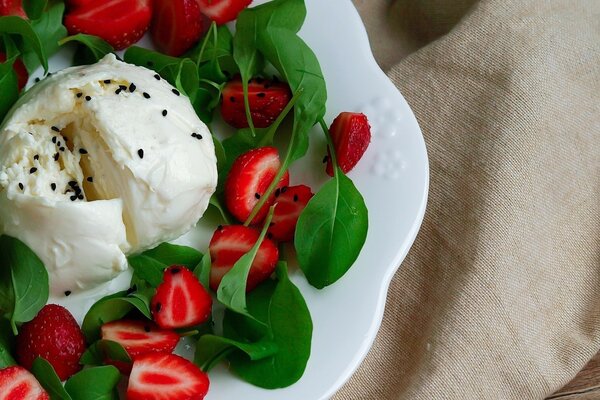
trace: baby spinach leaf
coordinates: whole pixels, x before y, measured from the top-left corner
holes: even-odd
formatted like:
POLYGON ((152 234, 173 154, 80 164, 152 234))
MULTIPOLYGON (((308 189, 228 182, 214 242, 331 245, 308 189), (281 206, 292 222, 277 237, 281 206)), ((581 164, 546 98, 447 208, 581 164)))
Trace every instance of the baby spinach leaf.
POLYGON ((66 382, 64 387, 73 400, 118 400, 118 396, 115 391, 115 389, 120 379, 120 374, 117 368, 110 366, 101 366, 99 367, 87 368, 74 375, 66 382))
POLYGON ((240 342, 219 336, 213 335, 203 335, 198 341, 196 345, 196 349, 194 361, 201 369, 207 372, 233 350, 237 349, 243 352, 252 360, 259 360, 274 355, 277 351, 277 346, 272 340, 267 340, 251 343, 240 342))
POLYGON ((152 258, 168 266, 175 265, 184 265, 189 269, 193 269, 198 264, 202 258, 202 253, 195 249, 187 246, 178 245, 165 242, 150 250, 143 252, 142 255, 152 258))
POLYGON ((18 80, 17 76, 12 67, 14 61, 14 57, 4 63, 0 63, 0 93, 3 93, 0 97, 0 124, 3 119, 17 100, 19 95, 18 80))
POLYGON ((159 71, 170 65, 178 64, 181 60, 180 58, 168 56, 158 52, 136 46, 132 46, 127 49, 124 55, 124 60, 125 62, 152 69, 155 71, 159 71))
MULTIPOLYGON (((277 346, 278 351, 274 355, 258 360, 252 360, 246 353, 235 351, 229 355, 231 369, 243 379, 252 384, 264 388, 272 389, 286 387, 296 382, 303 374, 310 355, 313 325, 309 310, 299 290, 289 279, 285 262, 280 262, 277 267, 277 275, 279 280, 276 285, 269 283, 260 286, 248 295, 248 304, 252 314, 269 325, 268 336, 277 346)), ((243 315, 236 314, 227 310, 223 324, 224 335, 234 340, 244 342, 256 340, 260 333, 255 324, 243 315)))
MULTIPOLYGON (((63 1, 52 2, 52 4, 41 14, 40 18, 30 21, 31 26, 37 35, 45 52, 46 57, 50 57, 58 51, 59 47, 58 41, 67 35, 67 31, 62 23, 65 7, 63 1)), ((23 60, 30 74, 40 65, 40 60, 36 53, 34 48, 27 46, 23 52, 23 60)), ((41 65, 45 65, 42 61, 41 65)))
POLYGON ((198 279, 203 286, 207 289, 209 288, 210 275, 211 263, 211 257, 209 253, 206 253, 202 258, 200 262, 193 270, 194 274, 198 279))
POLYGON ((12 354, 12 350, 14 349, 15 342, 15 338, 11 329, 9 321, 5 319, 0 317, 0 369, 2 369, 17 364, 12 354))
POLYGON ((133 270, 136 277, 143 280, 155 288, 162 282, 163 272, 168 266, 168 265, 148 256, 142 254, 128 257, 128 261, 133 270))
POLYGON ((48 71, 48 61, 46 52, 44 49, 37 32, 33 28, 30 22, 16 16, 2 16, 0 19, 0 34, 6 34, 15 35, 21 37, 23 41, 21 51, 24 56, 24 61, 30 74, 39 64, 32 68, 28 64, 28 60, 27 56, 30 51, 34 53, 46 72, 48 71))
POLYGON ((35 20, 40 18, 47 5, 47 0, 23 0, 22 3, 23 8, 27 16, 31 20, 35 20))
POLYGON ((16 335, 17 331, 16 324, 29 321, 34 318, 47 301, 49 296, 49 290, 48 273, 40 259, 22 242, 18 239, 3 235, 0 239, 0 280, 3 282, 0 287, 0 291, 9 304, 9 309, 4 310, 10 316, 10 320, 13 331, 16 335))
POLYGON ((129 363, 133 361, 123 346, 116 342, 108 340, 98 340, 87 348, 80 358, 80 364, 85 365, 103 365, 107 359, 129 363))
POLYGON ((92 343, 100 338, 100 327, 105 323, 121 319, 126 315, 133 310, 137 310, 148 319, 152 319, 151 313, 147 303, 138 297, 128 296, 127 292, 123 291, 105 297, 101 299, 92 306, 84 318, 82 326, 82 330, 88 343, 92 343))
POLYGON ((349 178, 336 166, 336 173, 333 179, 327 182, 309 202, 299 217, 296 229, 294 242, 299 264, 310 284, 320 289, 335 282, 347 272, 358 256, 366 239, 368 227, 368 211, 361 195, 349 178))
POLYGON ((114 51, 113 47, 108 43, 99 37, 93 35, 83 34, 82 33, 70 36, 64 38, 58 42, 61 46, 67 43, 74 42, 78 44, 78 48, 76 52, 75 61, 74 65, 82 65, 95 63, 101 59, 106 55, 114 51))
POLYGON ((31 371, 42 386, 48 393, 52 400, 72 400, 71 396, 66 391, 60 379, 56 373, 52 365, 46 360, 43 358, 39 357, 34 360, 31 371))
POLYGON ((257 255, 259 248, 262 243, 274 213, 274 206, 272 206, 265 220, 263 228, 257 241, 248 253, 244 254, 223 277, 217 291, 217 299, 224 305, 231 310, 251 318, 255 318, 248 312, 246 305, 246 290, 248 274, 257 255))

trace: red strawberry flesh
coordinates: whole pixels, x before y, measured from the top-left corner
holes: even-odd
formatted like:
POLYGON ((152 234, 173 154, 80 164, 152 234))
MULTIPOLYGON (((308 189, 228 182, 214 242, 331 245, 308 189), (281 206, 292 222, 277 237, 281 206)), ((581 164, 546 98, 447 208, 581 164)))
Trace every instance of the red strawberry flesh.
POLYGON ((27 17, 22 5, 22 0, 0 0, 0 16, 7 16, 11 15, 18 16, 22 18, 27 19, 27 17))
MULTIPOLYGON (((367 118, 364 114, 360 113, 342 112, 336 117, 329 130, 334 147, 339 167, 345 173, 351 171, 361 158, 367 149, 371 139, 371 135, 370 126, 367 118)), ((330 152, 326 168, 326 173, 333 177, 333 169, 330 152)))
POLYGON ((0 371, 0 400, 49 400, 50 398, 48 394, 41 386, 34 376, 24 368, 19 366, 12 366, 1 370, 0 371))
POLYGON ((277 241, 289 241, 293 240, 296 224, 301 213, 313 195, 312 190, 307 186, 301 185, 287 187, 285 191, 279 193, 276 199, 276 205, 273 217, 270 226, 267 231, 270 238, 277 241))
POLYGON ((162 52, 172 56, 180 56, 192 47, 203 35, 207 30, 210 24, 206 17, 201 14, 199 6, 196 0, 155 0, 151 29, 152 39, 157 48, 162 52))
MULTIPOLYGON (((26 86, 29 76, 26 68, 21 59, 16 59, 13 65, 14 70, 17 75, 18 83, 18 87, 20 91, 26 86)), ((6 57, 5 53, 0 53, 0 63, 6 62, 6 57)))
POLYGON ((202 13, 220 25, 233 20, 237 18, 238 14, 250 4, 253 0, 197 0, 202 13))

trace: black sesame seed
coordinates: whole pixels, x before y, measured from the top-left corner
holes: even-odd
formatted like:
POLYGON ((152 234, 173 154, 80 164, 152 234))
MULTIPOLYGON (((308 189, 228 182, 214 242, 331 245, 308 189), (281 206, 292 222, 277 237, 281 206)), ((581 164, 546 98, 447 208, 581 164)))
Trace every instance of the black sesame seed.
POLYGON ((267 95, 263 92, 259 92, 257 95, 258 97, 263 98, 267 95))
POLYGON ((127 86, 125 85, 119 85, 119 89, 123 90, 121 91, 125 91, 127 90, 127 86))
POLYGON ((81 98, 83 94, 84 93, 78 92, 76 95, 77 98, 81 98))
POLYGON ((65 296, 67 296, 68 297, 72 292, 68 290, 64 292, 65 296))
POLYGON ((157 312, 161 312, 160 311, 162 307, 162 304, 161 303, 157 303, 155 307, 155 311, 157 312))
POLYGON ((33 136, 33 133, 31 132, 28 133, 33 136))
POLYGON ((65 150, 65 147, 60 147, 59 151, 60 150, 62 152, 66 151, 65 150))
POLYGON ((142 160, 144 156, 144 151, 143 149, 139 149, 137 153, 138 153, 138 155, 142 160))
POLYGON ((150 99, 151 97, 147 92, 143 92, 143 97, 147 99, 150 99))
POLYGON ((323 163, 327 163, 329 159, 329 156, 327 155, 325 156, 324 157, 322 161, 323 163))
POLYGON ((86 179, 86 180, 91 183, 93 183, 93 177, 91 176, 86 179))
POLYGON ((56 153, 53 158, 55 160, 53 161, 58 161, 59 157, 59 153, 56 153))
POLYGON ((259 193, 255 193, 254 197, 257 199, 260 199, 261 195, 259 193))
POLYGON ((120 94, 122 90, 119 88, 113 92, 117 95, 119 95, 120 94))
POLYGON ((299 201, 297 200, 299 199, 297 194, 295 194, 293 198, 293 201, 295 202, 299 201))
POLYGON ((79 153, 84 155, 89 153, 88 152, 86 149, 82 148, 80 148, 79 151, 79 153))
POLYGON ((80 194, 76 197, 80 200, 83 200, 84 198, 85 197, 81 194, 80 194))
POLYGON ((147 325, 144 326, 144 331, 146 332, 150 332, 151 330, 151 328, 147 325))
POLYGON ((162 116, 165 117, 167 116, 168 112, 165 108, 162 112, 162 116))
POLYGON ((37 153, 34 157, 34 160, 39 160, 39 156, 37 153))
POLYGON ((197 137, 197 133, 192 133, 191 136, 195 138, 197 137))
POLYGON ((191 136, 199 140, 203 138, 201 134, 198 134, 194 132, 191 136))
POLYGON ((48 72, 47 76, 49 77, 53 75, 53 73, 49 72, 48 72))
POLYGON ((177 268, 173 268, 170 270, 171 274, 175 275, 176 274, 180 273, 181 271, 181 269, 176 267, 177 268))
POLYGON ((218 225, 217 230, 219 230, 219 231, 223 229, 223 225, 218 225))
POLYGON ((175 95, 180 96, 180 92, 176 89, 172 89, 172 91, 175 95))
POLYGON ((70 187, 74 187, 77 186, 77 181, 69 181, 68 184, 70 187))
POLYGON ((135 92, 136 88, 136 85, 132 83, 131 83, 129 87, 129 91, 132 93, 135 92))
POLYGON ((55 135, 52 139, 52 143, 56 144, 57 142, 57 138, 55 135))
POLYGON ((18 185, 20 189, 20 190, 24 190, 24 186, 23 183, 19 183, 18 185))
POLYGON ((235 97, 233 96, 230 97, 230 102, 235 102, 235 97))
POLYGON ((70 195, 70 199, 71 201, 75 201, 77 200, 77 196, 75 195, 71 196, 70 195))
POLYGON ((58 127, 54 126, 52 126, 51 129, 56 132, 60 132, 60 129, 58 127))
POLYGON ((52 183, 50 186, 53 192, 54 190, 55 192, 57 185, 55 183, 52 183))
POLYGON ((286 186, 285 186, 281 189, 281 193, 285 193, 287 191, 288 187, 286 186))
POLYGON ((279 189, 278 187, 275 191, 275 197, 278 197, 280 195, 281 191, 280 187, 279 189))
POLYGON ((156 80, 161 80, 161 78, 159 74, 155 74, 154 77, 156 80))
POLYGON ((89 96, 85 96, 85 100, 88 101, 90 101, 92 98, 89 96))
POLYGON ((111 82, 111 80, 109 79, 107 79, 103 81, 105 84, 110 84, 111 82))
POLYGON ((30 174, 32 174, 36 172, 37 170, 37 168, 36 167, 32 167, 29 171, 30 174))
POLYGON ((38 77, 36 77, 34 81, 36 82, 34 83, 36 83, 40 82, 40 78, 38 77))
POLYGON ((61 142, 59 141, 56 143, 59 148, 61 146, 61 142))

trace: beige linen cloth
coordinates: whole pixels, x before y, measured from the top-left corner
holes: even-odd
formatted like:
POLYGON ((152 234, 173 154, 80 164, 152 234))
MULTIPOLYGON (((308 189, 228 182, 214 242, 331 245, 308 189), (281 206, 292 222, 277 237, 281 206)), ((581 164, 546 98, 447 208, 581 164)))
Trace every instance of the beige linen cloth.
POLYGON ((391 284, 383 323, 372 350, 354 376, 334 399, 542 399, 569 381, 600 348, 600 0, 462 0, 354 0, 368 28, 376 57, 402 92, 419 120, 428 148, 431 173, 430 197, 426 217, 416 242, 391 284))

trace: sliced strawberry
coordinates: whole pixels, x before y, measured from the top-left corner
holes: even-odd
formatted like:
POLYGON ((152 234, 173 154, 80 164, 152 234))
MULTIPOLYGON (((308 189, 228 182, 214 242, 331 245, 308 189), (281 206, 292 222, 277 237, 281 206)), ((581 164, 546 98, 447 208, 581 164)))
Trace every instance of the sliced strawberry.
POLYGON ((135 360, 129 380, 127 391, 127 400, 202 400, 207 394, 209 387, 209 380, 207 374, 202 371, 193 363, 177 355, 156 353, 146 355, 135 360))
MULTIPOLYGON (((255 127, 261 128, 270 126, 280 114, 292 97, 292 94, 288 84, 283 82, 271 81, 260 78, 253 78, 248 85, 248 101, 253 123, 255 127)), ((224 120, 229 124, 237 128, 244 128, 249 126, 245 111, 243 88, 242 83, 240 78, 235 78, 227 83, 224 88, 221 106, 221 113, 224 120)))
MULTIPOLYGON (((20 91, 26 86, 29 76, 26 68, 21 59, 19 57, 13 64, 13 68, 17 75, 18 81, 18 85, 20 91)), ((6 57, 5 53, 0 53, 0 63, 6 62, 6 57)))
POLYGON ((68 9, 72 9, 86 5, 87 5, 96 1, 98 0, 65 0, 65 3, 68 9))
MULTIPOLYGON (((342 171, 346 173, 353 169, 365 152, 371 140, 371 135, 370 126, 366 116, 361 113, 341 112, 333 122, 329 130, 336 154, 338 164, 342 171)), ((328 149, 328 154, 326 170, 327 174, 333 177, 333 168, 331 160, 331 155, 328 149)))
POLYGON ((189 327, 203 323, 207 321, 211 313, 212 299, 210 295, 197 278, 190 270, 182 266, 174 265, 165 270, 163 276, 163 281, 158 287, 156 293, 152 299, 151 303, 151 307, 154 320, 161 328, 166 329, 189 327))
POLYGON ((64 23, 71 35, 81 33, 99 36, 110 44, 117 50, 123 49, 139 41, 149 27, 152 15, 151 0, 110 0, 106 1, 95 1, 85 2, 69 11, 65 17, 64 23))
MULTIPOLYGON (((227 208, 239 221, 244 222, 267 189, 275 177, 281 165, 277 149, 273 147, 263 147, 248 151, 237 158, 234 162, 225 182, 225 200, 227 208)), ((251 222, 257 224, 263 220, 268 212, 268 208, 273 204, 275 197, 274 191, 251 222)), ((276 187, 281 189, 289 184, 289 175, 287 170, 276 187)))
POLYGON ((286 187, 276 194, 276 205, 272 221, 268 230, 269 237, 277 241, 289 241, 293 240, 295 230, 298 219, 301 213, 314 194, 308 186, 302 185, 286 187))
POLYGON ((34 319, 22 325, 16 342, 16 353, 19 364, 28 369, 32 367, 34 361, 38 356, 46 359, 54 368, 61 380, 65 380, 82 368, 78 361, 85 350, 85 341, 82 331, 71 313, 63 307, 55 304, 50 304, 43 307, 34 319))
MULTIPOLYGON (((254 245, 258 240, 260 235, 258 231, 252 228, 241 225, 230 225, 217 228, 209 244, 209 249, 212 262, 210 278, 210 287, 216 292, 223 277, 243 255, 247 253, 254 245)), ((265 238, 259 247, 258 252, 251 267, 247 281, 246 291, 250 291, 255 288, 258 284, 268 278, 273 272, 279 257, 278 249, 272 241, 265 238)))
MULTIPOLYGON (((179 336, 176 332, 169 330, 163 330, 153 323, 148 321, 126 320, 120 320, 104 324, 101 328, 101 333, 102 339, 116 342, 122 345, 130 356, 132 360, 136 360, 140 356, 151 353, 171 353, 175 348, 179 340, 179 336)), ((131 365, 126 363, 110 360, 110 363, 116 366, 124 373, 127 374, 131 371, 131 365)))
POLYGON ((22 5, 22 0, 0 0, 0 16, 5 16, 12 15, 21 17, 27 20, 27 17, 22 5))
POLYGON ((197 0, 198 3, 203 14, 220 25, 233 20, 237 18, 238 14, 250 4, 253 0, 197 0))
POLYGON ((42 387, 33 375, 23 367, 17 366, 13 366, 0 370, 0 400, 49 400, 50 398, 47 392, 42 387))
POLYGON ((199 5, 196 0, 155 0, 151 30, 152 39, 157 48, 162 52, 172 56, 180 56, 188 50, 200 39, 210 26, 210 22, 200 11, 199 5))

